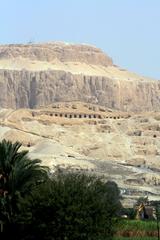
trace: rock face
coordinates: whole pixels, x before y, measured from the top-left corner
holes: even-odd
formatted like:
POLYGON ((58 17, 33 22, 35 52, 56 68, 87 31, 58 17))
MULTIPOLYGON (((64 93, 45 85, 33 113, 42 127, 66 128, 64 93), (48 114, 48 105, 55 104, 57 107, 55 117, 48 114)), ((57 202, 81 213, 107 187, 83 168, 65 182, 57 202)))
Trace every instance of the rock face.
POLYGON ((0 46, 0 107, 9 108, 36 108, 40 106, 44 106, 59 101, 73 101, 78 100, 103 105, 107 107, 124 111, 141 111, 160 110, 160 82, 158 81, 142 77, 119 68, 113 65, 112 60, 97 48, 85 45, 70 45, 59 43, 50 43, 52 44, 26 45, 12 45, 0 46))
POLYGON ((4 45, 0 46, 0 57, 1 59, 12 58, 22 57, 23 58, 29 58, 30 60, 34 60, 45 61, 50 62, 56 59, 59 59, 59 61, 64 62, 69 62, 67 61, 76 62, 83 62, 89 64, 102 65, 106 66, 113 65, 112 59, 104 54, 101 50, 91 46, 87 45, 76 45, 61 43, 47 43, 49 44, 45 44, 13 45, 15 44, 8 45, 4 45))

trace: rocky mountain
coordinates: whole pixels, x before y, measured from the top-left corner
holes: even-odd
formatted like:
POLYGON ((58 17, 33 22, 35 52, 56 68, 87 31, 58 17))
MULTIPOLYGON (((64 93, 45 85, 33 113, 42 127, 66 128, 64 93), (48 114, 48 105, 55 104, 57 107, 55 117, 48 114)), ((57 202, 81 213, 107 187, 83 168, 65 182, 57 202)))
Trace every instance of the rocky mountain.
POLYGON ((109 57, 99 49, 88 45, 79 45, 60 43, 45 43, 47 44, 9 45, 4 45, 0 46, 0 106, 4 108, 36 108, 40 106, 45 106, 52 103, 62 101, 80 101, 99 104, 111 108, 124 111, 143 111, 160 110, 160 82, 155 80, 143 77, 133 73, 114 65, 111 58, 109 57))
POLYGON ((23 142, 22 148, 29 150, 30 157, 40 159, 53 170, 55 166, 74 168, 77 171, 84 171, 103 176, 107 179, 117 182, 123 195, 123 201, 126 206, 130 206, 140 197, 148 196, 150 200, 159 200, 160 185, 160 81, 140 76, 114 65, 112 59, 100 50, 92 46, 60 43, 47 43, 45 44, 9 45, 0 46, 0 141, 4 139, 23 142))
POLYGON ((30 109, 0 109, 0 141, 4 138, 13 142, 20 141, 23 145, 23 149, 28 150, 31 158, 38 158, 42 160, 44 164, 48 166, 53 170, 57 165, 63 168, 69 167, 77 171, 84 171, 90 174, 94 174, 102 176, 109 180, 114 180, 120 188, 124 198, 123 201, 126 206, 130 206, 140 197, 148 196, 150 200, 158 200, 160 192, 160 112, 144 113, 128 113, 110 110, 98 105, 88 104, 80 102, 69 102, 65 103, 57 103, 47 107, 32 110, 30 109))

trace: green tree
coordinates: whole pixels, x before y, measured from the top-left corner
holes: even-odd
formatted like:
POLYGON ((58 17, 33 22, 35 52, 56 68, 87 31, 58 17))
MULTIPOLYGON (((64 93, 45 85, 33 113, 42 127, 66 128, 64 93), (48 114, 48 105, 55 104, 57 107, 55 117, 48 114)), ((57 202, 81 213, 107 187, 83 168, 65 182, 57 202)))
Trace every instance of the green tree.
POLYGON ((76 240, 74 239, 87 240, 100 239, 107 238, 108 240, 112 238, 114 231, 116 213, 121 209, 120 198, 120 193, 117 185, 113 182, 104 182, 99 178, 78 173, 57 173, 48 182, 40 186, 34 191, 32 196, 30 199, 30 206, 32 213, 32 224, 30 224, 30 229, 27 230, 28 234, 28 239, 33 236, 37 239, 76 240))
POLYGON ((21 201, 25 196, 30 194, 33 188, 47 177, 47 168, 40 165, 41 161, 36 159, 31 161, 28 156, 28 151, 19 151, 21 146, 20 142, 13 143, 9 141, 3 140, 0 144, 0 216, 1 226, 4 222, 6 226, 10 226, 15 223, 19 213, 21 206, 21 201))

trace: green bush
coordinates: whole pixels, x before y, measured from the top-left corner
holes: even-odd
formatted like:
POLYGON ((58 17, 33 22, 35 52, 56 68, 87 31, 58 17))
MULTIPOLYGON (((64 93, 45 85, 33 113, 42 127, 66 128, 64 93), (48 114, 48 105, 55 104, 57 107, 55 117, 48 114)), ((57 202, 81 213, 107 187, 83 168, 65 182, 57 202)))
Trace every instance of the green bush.
POLYGON ((105 182, 94 176, 88 176, 80 173, 76 174, 71 172, 64 172, 58 171, 52 176, 48 177, 48 169, 40 164, 41 160, 29 160, 27 151, 19 151, 21 144, 17 142, 13 144, 4 140, 0 144, 0 221, 3 227, 2 232, 0 232, 0 239, 10 239, 10 234, 14 240, 29 240, 33 239, 44 240, 73 240, 77 239, 82 240, 100 240, 103 238, 112 239, 115 228, 116 221, 115 219, 116 215, 121 208, 120 199, 120 193, 117 185, 113 182, 105 182))
POLYGON ((66 173, 67 174, 62 173, 55 176, 45 184, 37 189, 32 193, 32 198, 29 199, 29 206, 28 210, 32 212, 32 216, 28 221, 28 228, 26 232, 28 232, 25 239, 32 239, 33 235, 37 239, 45 239, 68 240, 83 239, 87 240, 107 238, 108 240, 112 238, 114 232, 115 222, 114 218, 117 212, 121 207, 119 199, 119 191, 117 185, 113 182, 104 183, 100 179, 82 174, 66 173))

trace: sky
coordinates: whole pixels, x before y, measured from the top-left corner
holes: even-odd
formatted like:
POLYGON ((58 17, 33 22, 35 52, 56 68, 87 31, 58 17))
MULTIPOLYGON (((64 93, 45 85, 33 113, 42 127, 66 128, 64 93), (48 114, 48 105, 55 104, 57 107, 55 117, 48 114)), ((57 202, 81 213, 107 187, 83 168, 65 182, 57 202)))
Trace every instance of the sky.
POLYGON ((97 46, 110 56, 111 56, 115 64, 134 72, 147 76, 160 79, 160 0, 0 0, 0 7, 1 11, 0 18, 0 44, 18 43, 39 42, 62 41, 73 43, 85 43, 97 46))

